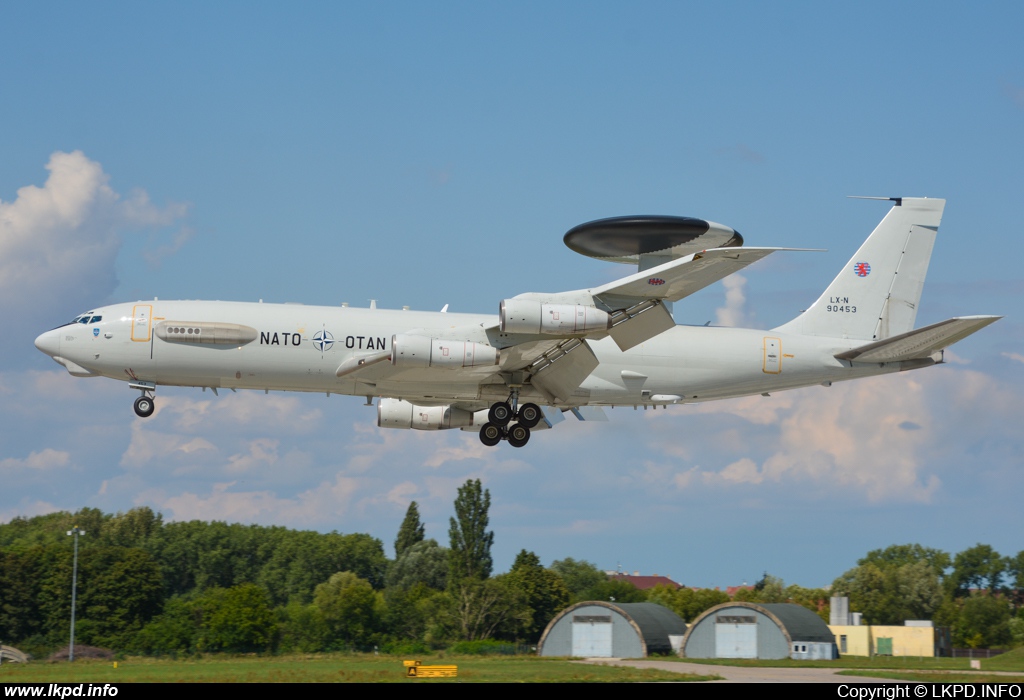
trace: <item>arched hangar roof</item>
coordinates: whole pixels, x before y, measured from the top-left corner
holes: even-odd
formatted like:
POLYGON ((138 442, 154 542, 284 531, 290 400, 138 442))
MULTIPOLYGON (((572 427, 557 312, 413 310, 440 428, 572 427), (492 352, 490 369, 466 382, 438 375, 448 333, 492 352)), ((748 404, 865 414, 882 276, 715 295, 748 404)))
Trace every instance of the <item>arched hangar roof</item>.
POLYGON ((672 653, 672 648, 669 636, 681 636, 685 634, 687 627, 685 622, 675 613, 666 607, 652 603, 616 603, 601 601, 584 601, 566 608, 552 619, 547 626, 539 642, 539 648, 543 649, 544 644, 552 630, 563 620, 567 618, 571 619, 573 613, 582 608, 596 606, 606 608, 623 616, 640 638, 644 656, 654 653, 672 653))
POLYGON ((770 604, 762 604, 746 602, 727 602, 708 609, 692 622, 683 641, 684 650, 695 630, 706 620, 715 616, 721 611, 727 609, 745 608, 762 613, 778 626, 789 644, 795 642, 811 642, 834 643, 835 637, 823 619, 805 607, 792 603, 770 604))

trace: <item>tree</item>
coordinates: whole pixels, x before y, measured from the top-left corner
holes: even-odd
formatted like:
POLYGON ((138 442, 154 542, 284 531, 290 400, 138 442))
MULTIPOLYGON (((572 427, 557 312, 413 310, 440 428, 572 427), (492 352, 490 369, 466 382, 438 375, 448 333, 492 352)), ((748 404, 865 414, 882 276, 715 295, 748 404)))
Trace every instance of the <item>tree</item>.
POLYGON ((830 617, 830 593, 820 588, 812 589, 804 588, 798 585, 794 584, 786 587, 786 593, 787 601, 800 605, 817 614, 828 624, 830 617))
POLYGON ((314 603, 320 610, 324 620, 336 645, 343 647, 364 647, 370 644, 378 626, 377 605, 377 596, 369 582, 360 578, 351 572, 340 572, 331 576, 328 581, 317 586, 314 595, 314 603))
POLYGON ((598 583, 585 593, 584 600, 608 601, 622 603, 645 602, 647 598, 646 594, 629 581, 614 579, 607 579, 598 583))
POLYGON ((1009 561, 1003 557, 990 546, 978 544, 956 555, 953 562, 953 573, 951 577, 951 584, 957 595, 967 595, 971 589, 987 590, 991 592, 995 592, 1000 589, 1003 576, 1008 567, 1009 561))
POLYGON ((551 564, 550 569, 560 576, 572 595, 574 603, 585 600, 584 596, 587 591, 608 578, 606 574, 589 561, 582 560, 577 561, 572 558, 560 559, 551 564))
POLYGON ((1002 646, 1012 641, 1012 631, 1010 626, 1011 614, 1007 601, 988 594, 970 595, 963 601, 957 622, 952 631, 954 646, 967 646, 973 648, 988 648, 1002 646))
POLYGON ((943 604, 944 594, 935 567, 923 558, 911 563, 886 565, 880 566, 874 563, 864 563, 846 572, 834 581, 832 591, 834 595, 845 595, 849 597, 851 610, 861 612, 869 625, 898 625, 909 619, 931 619, 943 604))
MULTIPOLYGON (((1010 579, 1011 597, 1014 603, 1015 607, 1023 613, 1022 606, 1024 603, 1024 551, 1020 551, 1014 557, 1008 558, 1007 573, 1010 579)), ((1024 625, 1024 618, 1018 617, 1020 621, 1020 625, 1024 625)), ((1018 625, 1016 629, 1020 629, 1024 633, 1024 629, 1018 625)))
POLYGON ((491 551, 494 535, 493 531, 488 532, 490 499, 489 490, 482 489, 480 479, 467 481, 459 490, 454 505, 456 516, 450 519, 449 586, 458 585, 467 581, 483 581, 490 577, 493 565, 491 551))
POLYGON ((926 547, 918 544, 906 544, 904 545, 892 545, 884 549, 872 550, 863 558, 857 561, 858 565, 873 564, 882 569, 895 568, 921 561, 925 561, 940 579, 944 576, 951 563, 950 555, 944 551, 926 547))
POLYGON ((771 575, 765 572, 760 580, 754 584, 754 589, 757 593, 757 602, 769 604, 774 603, 783 603, 788 602, 784 581, 780 578, 771 575))
POLYGON ((506 578, 507 585, 520 592, 526 605, 530 610, 529 618, 519 632, 530 642, 536 642, 549 622, 555 615, 569 604, 571 594, 559 576, 555 573, 541 566, 539 558, 535 553, 521 550, 506 578))
POLYGON ((399 558, 390 565, 386 578, 386 583, 389 588, 409 589, 416 585, 421 584, 433 589, 442 590, 446 588, 449 565, 448 550, 439 546, 433 538, 416 543, 407 548, 399 558))
POLYGON ((247 583, 227 589, 216 588, 209 590, 195 604, 200 612, 202 621, 197 646, 200 651, 258 652, 270 650, 277 632, 277 622, 266 591, 255 584, 247 583))
POLYGON ((450 601, 449 615, 454 618, 458 637, 467 641, 472 641, 493 638, 502 627, 518 628, 529 623, 531 615, 523 593, 515 587, 510 585, 506 574, 492 579, 482 580, 466 579, 453 591, 447 594, 450 601))
POLYGON ((400 559, 407 549, 413 545, 424 540, 425 534, 425 528, 420 519, 418 508, 416 501, 411 501, 399 530, 394 544, 396 556, 396 560, 400 559))
POLYGON ((730 601, 729 596, 723 591, 715 589, 700 589, 696 590, 686 587, 675 589, 663 585, 659 585, 647 591, 647 600, 664 606, 672 610, 684 620, 691 623, 704 611, 716 605, 730 601))

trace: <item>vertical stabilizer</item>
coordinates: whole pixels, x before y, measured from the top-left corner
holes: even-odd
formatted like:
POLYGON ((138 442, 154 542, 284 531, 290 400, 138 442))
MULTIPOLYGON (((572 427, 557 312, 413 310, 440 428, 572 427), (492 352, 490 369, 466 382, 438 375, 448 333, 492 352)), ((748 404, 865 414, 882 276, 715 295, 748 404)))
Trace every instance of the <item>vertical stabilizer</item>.
POLYGON ((937 231, 945 204, 943 199, 915 198, 893 198, 895 204, 818 300, 799 316, 775 330, 788 333, 862 340, 879 340, 913 330, 919 303, 937 231))

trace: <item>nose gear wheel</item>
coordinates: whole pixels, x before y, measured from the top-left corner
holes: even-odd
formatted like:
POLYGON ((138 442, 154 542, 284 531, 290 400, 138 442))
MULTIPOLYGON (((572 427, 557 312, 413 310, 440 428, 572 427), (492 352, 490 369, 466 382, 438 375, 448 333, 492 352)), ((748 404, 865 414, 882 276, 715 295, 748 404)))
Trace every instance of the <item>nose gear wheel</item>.
POLYGON ((143 395, 136 399, 134 403, 134 411, 138 416, 143 418, 151 416, 155 410, 155 404, 154 399, 147 395, 143 395))

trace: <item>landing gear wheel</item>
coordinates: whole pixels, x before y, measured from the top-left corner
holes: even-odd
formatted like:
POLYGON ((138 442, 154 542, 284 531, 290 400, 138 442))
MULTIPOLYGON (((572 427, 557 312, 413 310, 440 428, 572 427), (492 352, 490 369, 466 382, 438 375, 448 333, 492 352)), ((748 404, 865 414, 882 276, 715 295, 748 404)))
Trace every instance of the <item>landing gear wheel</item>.
POLYGON ((498 426, 492 423, 485 423, 482 427, 479 434, 480 439, 483 444, 489 447, 496 446, 501 440, 503 436, 503 430, 498 426))
POLYGON ((508 440, 510 445, 517 448, 525 446, 529 440, 530 436, 530 429, 522 424, 518 423, 510 427, 508 431, 508 440))
POLYGON ((526 403, 521 406, 518 413, 517 418, 518 423, 528 429, 534 428, 540 421, 542 417, 542 411, 536 404, 530 403, 526 403))
POLYGON ((513 413, 511 408, 508 403, 503 402, 499 402, 492 405, 488 412, 488 418, 489 422, 501 427, 505 426, 510 422, 513 417, 513 413))
POLYGON ((153 399, 147 396, 140 396, 134 403, 134 410, 138 416, 143 418, 151 416, 155 410, 155 404, 153 399))

